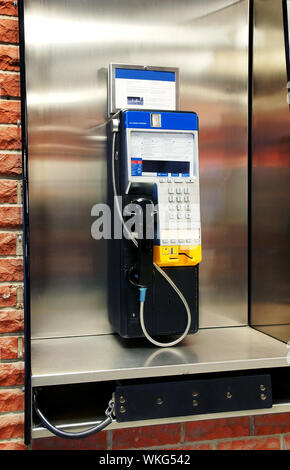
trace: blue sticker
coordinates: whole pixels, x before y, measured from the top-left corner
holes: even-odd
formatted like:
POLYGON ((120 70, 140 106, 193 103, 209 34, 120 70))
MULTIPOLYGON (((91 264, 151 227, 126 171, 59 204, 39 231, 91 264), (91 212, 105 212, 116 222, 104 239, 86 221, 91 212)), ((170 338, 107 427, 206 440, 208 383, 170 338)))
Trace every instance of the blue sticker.
POLYGON ((136 158, 131 158, 131 176, 142 176, 142 169, 143 163, 142 159, 135 157, 136 158))

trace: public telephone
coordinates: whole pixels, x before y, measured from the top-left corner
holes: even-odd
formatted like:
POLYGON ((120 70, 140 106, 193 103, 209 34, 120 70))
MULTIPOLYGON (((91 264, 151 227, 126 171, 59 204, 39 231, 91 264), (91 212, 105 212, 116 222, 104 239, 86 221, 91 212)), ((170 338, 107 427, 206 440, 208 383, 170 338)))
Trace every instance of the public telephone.
POLYGON ((125 110, 118 113, 118 119, 112 119, 109 128, 109 161, 111 180, 109 184, 109 200, 117 215, 111 220, 114 227, 121 219, 123 228, 122 238, 111 240, 109 250, 109 315, 114 331, 126 338, 146 336, 153 344, 160 346, 170 346, 178 343, 186 334, 196 332, 198 328, 198 266, 201 260, 201 238, 198 151, 198 118, 194 112, 125 110), (140 214, 130 233, 127 224, 131 216, 140 214), (178 338, 169 342, 153 338, 176 335, 178 338))

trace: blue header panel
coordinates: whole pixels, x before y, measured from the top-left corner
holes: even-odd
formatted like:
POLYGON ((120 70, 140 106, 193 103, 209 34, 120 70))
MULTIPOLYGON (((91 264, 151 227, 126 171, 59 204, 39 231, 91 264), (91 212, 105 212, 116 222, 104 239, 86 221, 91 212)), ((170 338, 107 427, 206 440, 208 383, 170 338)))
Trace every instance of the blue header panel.
POLYGON ((167 81, 174 82, 176 81, 175 72, 161 71, 148 70, 136 69, 130 69, 116 68, 115 73, 115 78, 122 79, 148 80, 167 81))
POLYGON ((124 128, 148 129, 181 130, 198 130, 198 118, 195 113, 187 112, 173 112, 143 111, 134 111, 129 110, 124 112, 124 128), (151 114, 161 114, 161 127, 155 127, 151 126, 151 114))

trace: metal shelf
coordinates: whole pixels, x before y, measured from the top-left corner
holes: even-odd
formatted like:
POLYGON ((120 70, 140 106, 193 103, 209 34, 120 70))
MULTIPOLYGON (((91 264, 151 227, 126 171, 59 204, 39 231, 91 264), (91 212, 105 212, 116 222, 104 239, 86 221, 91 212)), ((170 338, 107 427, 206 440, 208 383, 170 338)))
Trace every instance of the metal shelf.
POLYGON ((174 376, 188 374, 216 372, 289 366, 289 357, 287 363, 287 348, 285 344, 250 327, 240 327, 201 329, 197 334, 187 337, 183 343, 173 348, 159 349, 142 340, 122 340, 117 335, 84 336, 80 337, 37 339, 32 341, 32 387, 43 386, 140 378, 174 376))

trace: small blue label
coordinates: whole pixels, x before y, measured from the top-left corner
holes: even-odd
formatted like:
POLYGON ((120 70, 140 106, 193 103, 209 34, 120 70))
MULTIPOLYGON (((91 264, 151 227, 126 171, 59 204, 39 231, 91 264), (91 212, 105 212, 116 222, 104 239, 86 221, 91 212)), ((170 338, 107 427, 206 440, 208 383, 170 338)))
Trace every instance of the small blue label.
POLYGON ((184 177, 188 177, 191 175, 188 173, 182 173, 182 175, 180 176, 184 177))
POLYGON ((143 163, 142 159, 138 158, 131 158, 131 176, 142 176, 142 169, 143 163))
POLYGON ((179 173, 171 173, 171 177, 179 177, 179 173))
POLYGON ((168 173, 157 173, 157 176, 160 177, 167 177, 168 175, 168 173))

